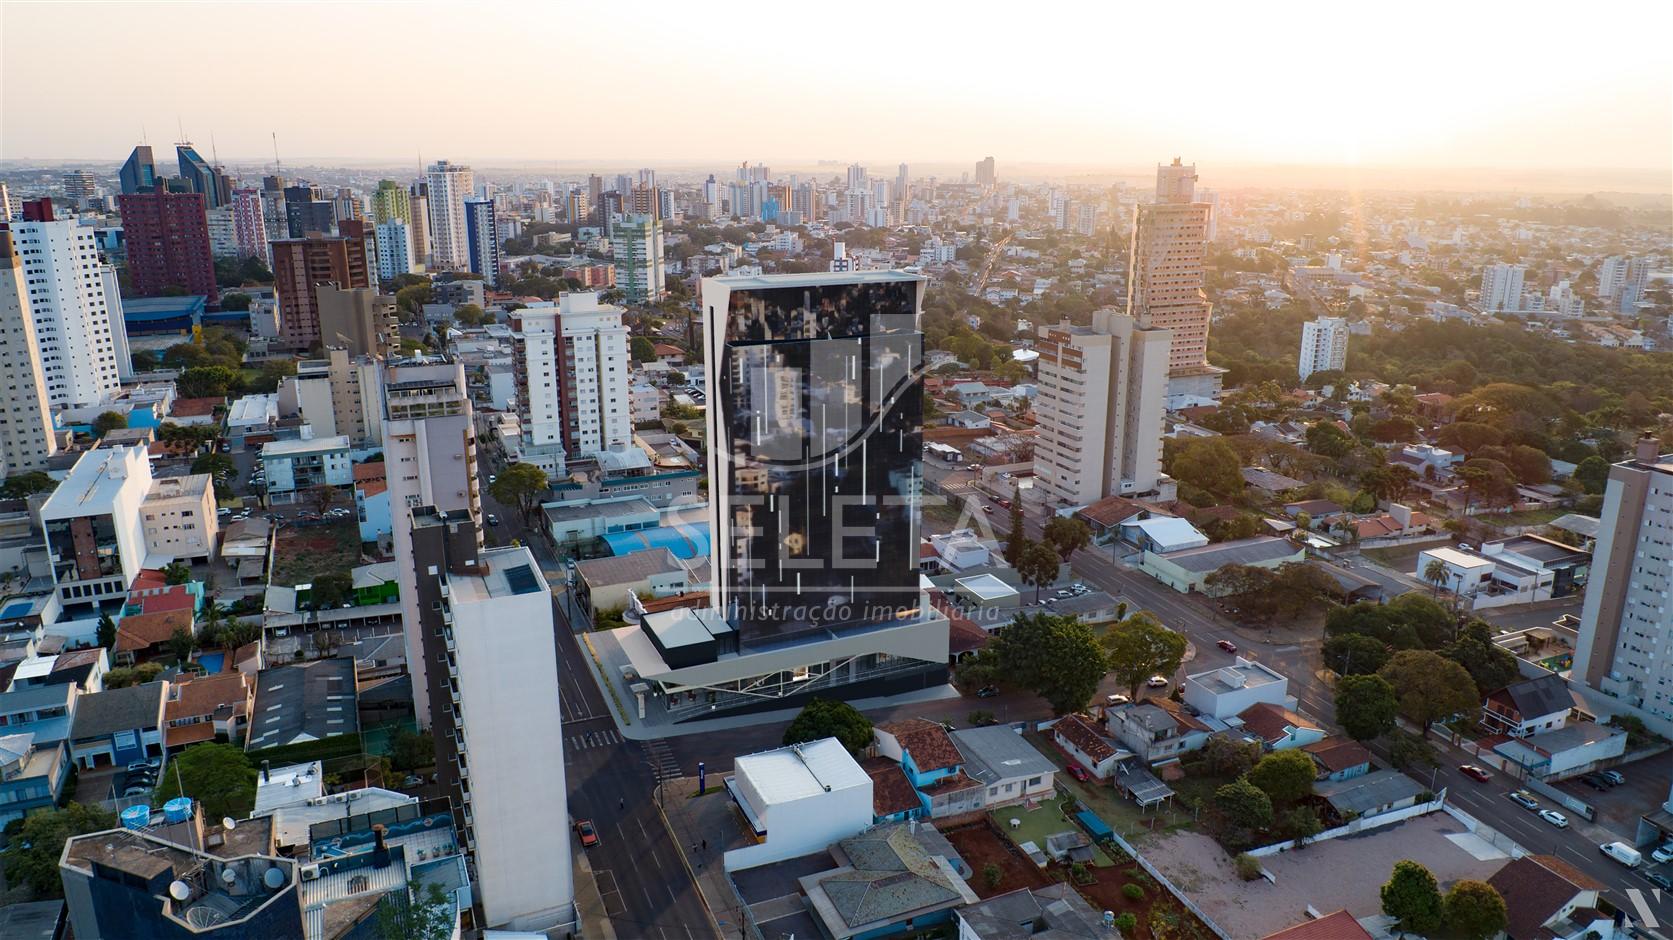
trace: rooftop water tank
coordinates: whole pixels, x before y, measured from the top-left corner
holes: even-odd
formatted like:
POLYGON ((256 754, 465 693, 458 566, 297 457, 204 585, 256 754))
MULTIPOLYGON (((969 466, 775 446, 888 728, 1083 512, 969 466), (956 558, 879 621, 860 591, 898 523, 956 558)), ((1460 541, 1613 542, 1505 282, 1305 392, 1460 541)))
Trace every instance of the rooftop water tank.
POLYGON ((141 804, 129 807, 121 811, 120 816, 121 825, 125 828, 133 830, 140 830, 150 826, 151 816, 150 806, 141 804))
POLYGON ((165 821, 170 824, 185 822, 192 817, 192 799, 185 797, 177 797, 168 801, 164 805, 163 810, 165 821))

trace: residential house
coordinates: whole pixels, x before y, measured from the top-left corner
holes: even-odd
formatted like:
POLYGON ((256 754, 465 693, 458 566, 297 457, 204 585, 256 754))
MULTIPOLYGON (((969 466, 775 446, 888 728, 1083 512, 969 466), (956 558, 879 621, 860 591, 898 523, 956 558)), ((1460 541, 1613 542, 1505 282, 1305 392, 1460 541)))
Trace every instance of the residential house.
POLYGON ((1066 881, 1038 889, 1020 888, 956 910, 957 937, 961 940, 1095 940, 1120 940, 1119 930, 1103 922, 1102 913, 1089 905, 1066 881))
POLYGON ((351 657, 338 656, 266 669, 258 673, 246 749, 251 751, 291 744, 316 741, 359 733, 356 663, 351 657))
POLYGON ((66 683, 12 689, 0 693, 0 725, 13 734, 32 733, 37 747, 67 740, 79 697, 77 686, 66 683))
POLYGON ((1250 706, 1236 716, 1236 723, 1245 734, 1261 741, 1266 749, 1272 751, 1303 747, 1323 740, 1326 732, 1318 724, 1285 707, 1262 702, 1250 706))
POLYGON ((120 662, 130 663, 162 652, 176 631, 183 631, 195 637, 198 631, 196 610, 201 601, 201 583, 158 587, 137 587, 130 595, 116 626, 115 658, 120 662))
POLYGON ((243 673, 235 670, 207 676, 182 677, 170 683, 165 704, 164 747, 172 752, 193 744, 221 738, 242 748, 254 695, 255 683, 243 673))
POLYGON ((1298 489, 1305 485, 1303 481, 1275 472, 1263 467, 1244 467, 1241 472, 1246 487, 1256 490, 1269 496, 1276 496, 1292 490, 1298 489))
POLYGON ((829 940, 867 940, 899 933, 911 933, 951 922, 954 909, 979 901, 955 866, 957 854, 933 827, 895 823, 877 827, 838 842, 829 848, 838 868, 797 878, 807 906, 829 940))
POLYGON ((933 818, 973 811, 983 806, 984 786, 964 773, 964 759, 947 730, 940 724, 923 719, 907 719, 877 726, 873 732, 876 749, 882 756, 898 761, 909 782, 919 794, 924 810, 933 818))
POLYGON ((1180 704, 1165 698, 1154 698, 1105 710, 1108 731, 1121 745, 1148 765, 1178 759, 1182 754, 1201 749, 1212 733, 1208 725, 1188 714, 1180 704))
POLYGON ((1482 704, 1482 724, 1496 733, 1518 738, 1563 728, 1576 704, 1566 682, 1559 674, 1550 673, 1535 678, 1523 680, 1489 693, 1482 704))
POLYGON ((1122 496, 1112 496, 1095 502, 1076 510, 1075 517, 1086 523, 1091 531, 1093 545, 1106 545, 1121 539, 1123 532, 1122 525, 1130 520, 1137 522, 1168 514, 1147 505, 1122 496))
POLYGON ((745 869, 819 852, 838 840, 858 834, 873 824, 872 780, 836 738, 827 738, 736 758, 733 772, 723 783, 757 843, 724 853, 726 871, 745 869))
POLYGON ((922 817, 925 813, 920 794, 914 787, 900 764, 885 757, 867 757, 860 762, 860 766, 872 780, 873 823, 897 822, 922 817))
POLYGON ((131 762, 162 755, 163 751, 164 706, 170 682, 162 680, 81 696, 77 703, 69 739, 71 757, 81 767, 121 766, 131 762))
POLYGON ((25 732, 0 735, 0 828, 33 811, 55 806, 62 794, 70 765, 64 741, 37 744, 34 734, 25 732))
POLYGON ((1290 519, 1297 519, 1304 513, 1309 519, 1309 527, 1321 527, 1322 520, 1342 513, 1344 508, 1340 504, 1324 499, 1315 499, 1288 503, 1284 504, 1284 512, 1290 519))
POLYGON ((1295 925, 1265 936, 1260 940, 1373 940, 1373 935, 1360 925, 1351 912, 1343 909, 1295 925))
POLYGON ((1287 694, 1287 677, 1256 661, 1238 656, 1231 665, 1187 675, 1183 688, 1183 701, 1200 714, 1223 720, 1236 716, 1254 704, 1265 703, 1281 707, 1294 704, 1294 699, 1287 694))
POLYGON ((1422 794, 1426 792, 1424 786, 1398 770, 1383 769, 1341 780, 1328 780, 1314 784, 1314 794, 1327 801, 1342 819, 1363 818, 1415 805, 1422 794))
POLYGON ((1522 767, 1529 775, 1539 779, 1555 780, 1578 775, 1605 766, 1624 755, 1627 739, 1626 731, 1588 721, 1567 723, 1555 730, 1536 733, 1520 738, 1509 738, 1493 745, 1493 752, 1522 767))
POLYGON ((1331 736, 1301 747, 1314 761, 1318 768, 1318 780, 1341 781, 1370 773, 1372 756, 1365 746, 1348 738, 1331 736))
POLYGON ((964 772, 986 788, 981 805, 986 808, 1048 797, 1054 792, 1056 765, 1010 726, 994 725, 953 731, 952 737, 964 759, 964 772))
POLYGON ((1504 898, 1508 919, 1504 934, 1505 940, 1580 940, 1594 937, 1609 940, 1619 936, 1613 916, 1601 910, 1600 895, 1605 887, 1568 862, 1551 855, 1527 855, 1506 863, 1487 882, 1504 898))
POLYGON ((370 461, 353 465, 352 471, 355 507, 361 542, 385 543, 392 537, 393 525, 385 465, 383 461, 370 461))
POLYGON ((1064 753, 1099 780, 1106 780, 1114 773, 1121 753, 1117 746, 1104 736, 1093 723, 1078 715, 1068 715, 1056 721, 1052 727, 1053 740, 1064 753))

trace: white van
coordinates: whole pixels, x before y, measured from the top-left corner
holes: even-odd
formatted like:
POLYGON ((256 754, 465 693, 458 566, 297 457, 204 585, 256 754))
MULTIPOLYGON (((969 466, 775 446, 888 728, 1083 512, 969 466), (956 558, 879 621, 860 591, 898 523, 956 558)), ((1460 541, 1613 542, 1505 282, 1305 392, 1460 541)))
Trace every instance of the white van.
POLYGON ((1642 861, 1642 854, 1636 849, 1623 842, 1617 841, 1600 845, 1600 851, 1617 862, 1630 868, 1638 868, 1642 861))

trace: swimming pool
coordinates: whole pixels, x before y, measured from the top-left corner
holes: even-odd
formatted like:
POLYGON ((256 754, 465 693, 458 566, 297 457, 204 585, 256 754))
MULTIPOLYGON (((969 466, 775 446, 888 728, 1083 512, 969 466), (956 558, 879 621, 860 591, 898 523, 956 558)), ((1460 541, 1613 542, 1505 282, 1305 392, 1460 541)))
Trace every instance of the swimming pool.
POLYGON ((220 652, 201 654, 198 658, 198 663, 206 670, 207 674, 212 675, 221 672, 224 666, 226 653, 220 652))

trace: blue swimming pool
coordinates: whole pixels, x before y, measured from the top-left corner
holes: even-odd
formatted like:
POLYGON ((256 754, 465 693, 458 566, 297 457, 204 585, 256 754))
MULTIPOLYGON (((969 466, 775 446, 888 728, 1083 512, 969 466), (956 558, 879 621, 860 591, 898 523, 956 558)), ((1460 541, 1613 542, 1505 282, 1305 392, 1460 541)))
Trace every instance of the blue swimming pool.
POLYGON ((15 602, 6 606, 4 610, 0 610, 0 620, 9 620, 24 616, 31 612, 33 605, 31 602, 15 602))
POLYGON ((211 675, 221 672, 225 662, 225 653, 217 652, 203 654, 198 657, 199 664, 211 675))

